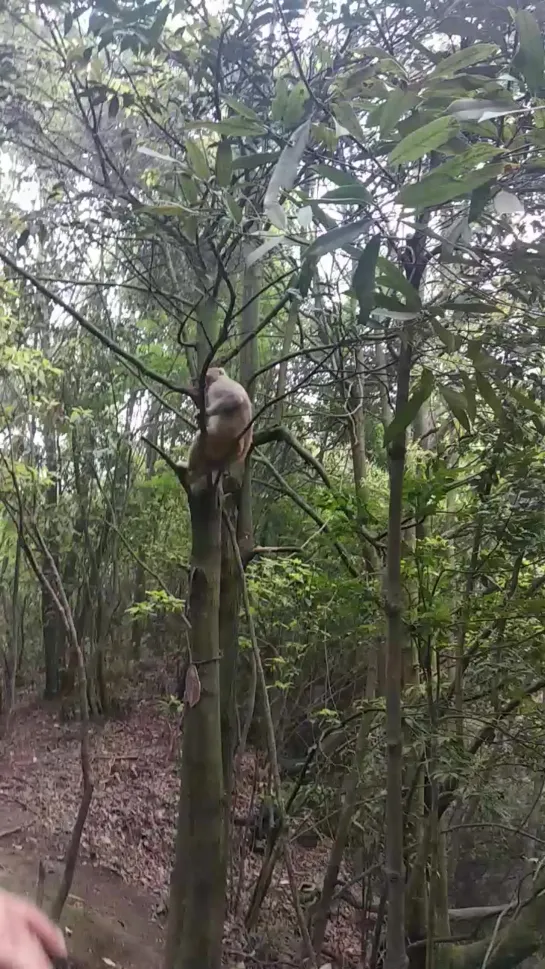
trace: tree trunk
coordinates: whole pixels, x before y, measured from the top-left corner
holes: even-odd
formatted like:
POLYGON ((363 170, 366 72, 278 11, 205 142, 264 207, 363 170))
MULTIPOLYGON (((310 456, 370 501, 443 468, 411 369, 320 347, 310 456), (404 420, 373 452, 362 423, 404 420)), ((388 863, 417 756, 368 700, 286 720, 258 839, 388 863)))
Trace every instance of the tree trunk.
POLYGON ((281 354, 281 361, 279 365, 276 392, 276 396, 277 400, 275 405, 274 416, 275 422, 281 424, 284 410, 284 396, 286 392, 287 382, 288 365, 289 361, 283 358, 287 357, 291 349, 299 314, 300 299, 294 297, 289 310, 288 317, 284 333, 281 354))
POLYGON ((225 898, 225 880, 223 822, 223 789, 219 691, 219 605, 221 538, 221 514, 218 488, 208 487, 190 494, 192 529, 192 573, 190 593, 191 659, 201 683, 201 697, 192 708, 187 703, 182 742, 181 781, 174 870, 172 874, 165 969, 220 969, 225 898))
MULTIPOLYGON (((405 634, 403 619, 403 595, 401 577, 401 535, 403 491, 406 451, 406 431, 404 427, 393 438, 389 446, 389 511, 385 598, 387 623, 386 718, 387 764, 386 825, 386 845, 385 854, 388 891, 388 913, 386 939, 385 969, 405 969, 407 962, 405 939, 405 894, 403 848, 403 786, 402 782, 403 750, 401 692, 402 688, 402 668, 405 634)), ((402 337, 399 359, 395 416, 402 414, 408 402, 412 352, 408 334, 406 330, 402 337)))
MULTIPOLYGON (((227 859, 231 797, 233 784, 233 759, 236 740, 236 679, 239 649, 240 578, 231 539, 226 523, 222 521, 221 542, 221 569, 219 619, 220 667, 220 684, 221 734, 223 777, 225 796, 225 854, 227 859)), ((235 517, 234 502, 225 501, 224 508, 225 514, 235 517)))
MULTIPOLYGON (((154 400, 151 405, 147 438, 150 443, 145 444, 145 478, 147 482, 153 476, 155 456, 153 445, 157 443, 159 432, 159 420, 162 406, 154 400)), ((144 602, 146 598, 146 574, 142 560, 145 556, 145 549, 141 548, 138 550, 139 560, 136 565, 135 580, 134 603, 144 602)), ((135 617, 132 624, 131 635, 132 655, 134 660, 139 660, 141 656, 142 637, 146 624, 142 617, 135 617)))
POLYGON ((361 515, 363 510, 363 503, 362 484, 366 475, 365 426, 364 398, 365 380, 365 370, 363 352, 360 348, 355 354, 355 372, 353 377, 351 393, 348 400, 350 441, 351 446, 354 481, 359 514, 361 515))
MULTIPOLYGON (((501 927, 501 921, 496 921, 495 936, 485 938, 465 946, 440 947, 441 958, 437 960, 440 969, 482 969, 483 965, 488 969, 513 969, 531 956, 545 949, 545 895, 542 894, 545 889, 545 878, 541 877, 536 884, 533 897, 521 909, 517 918, 501 927)), ((507 913, 504 922, 508 918, 507 913)))
MULTIPOLYGON (((362 765, 369 735, 375 716, 374 711, 365 711, 361 718, 352 765, 344 780, 342 804, 334 842, 331 849, 325 874, 321 896, 317 905, 313 921, 312 941, 314 950, 319 956, 322 949, 333 896, 337 884, 339 872, 349 835, 352 818, 356 808, 362 765)), ((374 659, 369 666, 366 694, 366 700, 370 702, 374 699, 376 686, 376 664, 374 659)))
MULTIPOLYGON (((64 639, 64 631, 55 602, 49 591, 49 587, 54 587, 55 578, 47 561, 43 561, 43 569, 48 585, 42 587, 42 634, 45 674, 44 697, 50 700, 58 695, 60 683, 59 669, 64 639)), ((55 435, 52 429, 46 424, 44 428, 44 440, 47 471, 51 479, 46 492, 45 502, 46 506, 46 526, 51 524, 56 512, 58 495, 57 488, 57 456, 55 435)), ((57 562, 57 543, 45 533, 53 560, 57 562)))
MULTIPOLYGON (((133 659, 137 661, 141 658, 141 648, 143 629, 143 620, 139 617, 135 617, 132 622, 131 633, 131 650, 133 659)), ((135 604, 141 603, 145 601, 146 593, 146 579, 145 572, 142 562, 136 564, 133 600, 135 604)))
MULTIPOLYGON (((56 607, 45 587, 42 591, 42 636, 44 655, 44 668, 45 676, 44 695, 45 699, 51 699, 57 696, 59 692, 59 668, 61 653, 61 644, 63 632, 56 607)), ((44 564, 44 570, 47 580, 51 581, 52 577, 44 564)))

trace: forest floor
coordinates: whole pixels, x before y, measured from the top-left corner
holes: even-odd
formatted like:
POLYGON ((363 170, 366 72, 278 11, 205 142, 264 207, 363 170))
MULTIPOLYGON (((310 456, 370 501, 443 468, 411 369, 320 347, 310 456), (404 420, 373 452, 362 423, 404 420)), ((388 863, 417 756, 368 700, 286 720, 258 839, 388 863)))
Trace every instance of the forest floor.
MULTIPOLYGON (((164 903, 167 897, 177 808, 178 782, 172 727, 155 701, 141 701, 126 719, 93 723, 91 742, 95 790, 82 841, 80 860, 63 919, 72 953, 86 969, 153 969, 160 966, 165 928, 164 903)), ((40 859, 46 868, 46 898, 54 894, 79 802, 81 781, 78 722, 60 725, 57 712, 31 700, 18 708, 11 724, 9 738, 0 756, 0 884, 34 896, 40 859)), ((279 867, 257 931, 250 939, 244 933, 241 918, 262 859, 248 850, 233 879, 231 900, 240 886, 239 915, 227 918, 224 964, 234 967, 297 965, 295 943, 297 933, 286 873, 279 867)), ((338 967, 358 965, 357 911, 344 905, 331 922, 325 953, 338 967)), ((293 860, 298 886, 320 882, 328 852, 327 842, 310 849, 292 844, 293 860)), ((236 813, 243 816, 248 811, 255 785, 255 758, 249 753, 240 765, 236 813)), ((236 853, 240 862, 241 829, 235 829, 236 853)))

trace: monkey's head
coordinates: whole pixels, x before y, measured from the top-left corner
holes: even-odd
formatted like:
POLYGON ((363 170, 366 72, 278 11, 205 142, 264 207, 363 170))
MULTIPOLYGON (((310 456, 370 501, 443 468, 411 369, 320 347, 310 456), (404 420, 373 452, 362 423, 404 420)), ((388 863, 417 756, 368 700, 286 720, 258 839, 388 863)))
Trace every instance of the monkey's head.
POLYGON ((225 375, 225 369, 218 367, 212 367, 207 370, 205 381, 207 387, 211 384, 215 382, 220 377, 225 375))
MULTIPOLYGON (((221 377, 225 375, 225 369, 218 367, 211 367, 206 371, 205 382, 205 389, 207 389, 221 377)), ((197 402, 199 398, 201 384, 200 383, 200 378, 197 377, 192 380, 192 387, 191 396, 197 402)))
MULTIPOLYGON (((222 376, 225 376, 225 369, 218 367, 211 367, 206 371, 205 382, 205 387, 207 388, 222 376)), ((198 391, 200 384, 200 378, 198 377, 192 381, 193 388, 198 391)))
MULTIPOLYGON (((206 372, 206 376, 204 379, 204 384, 205 388, 210 387, 210 384, 214 384, 221 377, 225 377, 225 370, 221 367, 209 367, 206 372)), ((193 388, 193 390, 198 392, 200 385, 200 377, 195 377, 195 379, 191 381, 193 388)))

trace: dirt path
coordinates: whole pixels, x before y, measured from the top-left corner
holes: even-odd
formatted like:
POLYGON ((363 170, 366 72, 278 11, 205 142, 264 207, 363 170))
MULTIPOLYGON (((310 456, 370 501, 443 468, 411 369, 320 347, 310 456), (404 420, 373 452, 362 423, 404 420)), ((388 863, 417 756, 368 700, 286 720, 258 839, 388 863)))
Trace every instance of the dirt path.
MULTIPOLYGON (((86 969, 102 969, 113 964, 120 969, 153 969, 160 965, 163 931, 157 921, 152 919, 152 900, 107 872, 83 864, 79 869, 62 920, 71 954, 83 963, 86 969)), ((38 853, 34 857, 14 840, 11 846, 4 843, 10 839, 4 838, 0 853, 0 883, 2 887, 34 897, 38 865, 38 853)), ((46 900, 50 899, 57 880, 52 869, 60 870, 60 866, 47 861, 48 877, 46 881, 46 900)))
MULTIPOLYGON (((129 723, 112 723, 93 728, 93 750, 96 790, 82 845, 82 856, 63 918, 71 953, 87 969, 154 969, 161 965, 164 928, 154 915, 164 886, 172 839, 170 801, 176 791, 176 766, 166 762, 162 746, 162 723, 156 716, 129 723), (134 750, 136 730, 143 764, 127 753, 127 744, 134 750), (140 741, 155 748, 149 762, 140 741), (165 818, 164 838, 156 821, 165 818), (141 871, 145 887, 138 884, 141 871), (148 769, 153 770, 154 790, 148 769)), ((53 713, 33 705, 19 710, 8 746, 0 758, 0 886, 35 897, 38 863, 42 860, 46 869, 46 903, 52 897, 62 870, 62 860, 79 798, 79 745, 73 726, 60 727, 53 713)))

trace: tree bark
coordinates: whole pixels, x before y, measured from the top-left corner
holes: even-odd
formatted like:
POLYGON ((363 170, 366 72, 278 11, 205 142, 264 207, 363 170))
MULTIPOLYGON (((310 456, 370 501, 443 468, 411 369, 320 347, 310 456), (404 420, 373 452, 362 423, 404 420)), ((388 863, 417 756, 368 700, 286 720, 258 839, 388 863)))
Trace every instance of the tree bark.
MULTIPOLYGON (((223 779, 225 795, 225 853, 227 857, 230 808, 233 784, 233 759, 236 739, 236 679, 239 649, 240 582, 238 568, 226 522, 222 520, 221 545, 221 568, 219 613, 220 677, 221 741, 222 749, 223 779)), ((229 515, 232 521, 236 514, 233 501, 225 501, 224 508, 224 515, 229 515)))
MULTIPOLYGON (((357 803, 358 792, 360 785, 360 774, 370 729, 374 721, 375 712, 367 711, 362 714, 355 749, 353 762, 350 771, 346 774, 343 785, 342 805, 334 841, 328 860, 321 895, 316 908, 313 923, 312 940, 314 951, 319 955, 323 946, 333 895, 337 884, 339 872, 350 831, 350 826, 357 803)), ((376 663, 372 662, 369 669, 366 692, 366 699, 370 701, 374 700, 376 685, 376 663)))
MULTIPOLYGON (((64 631, 55 602, 48 589, 56 583, 47 561, 43 561, 43 569, 47 584, 42 586, 42 635, 45 675, 44 696, 47 700, 57 696, 59 692, 59 669, 64 635, 64 631)), ((49 426, 44 426, 44 443, 47 469, 50 479, 45 498, 46 510, 46 521, 51 526, 56 512, 58 495, 57 482, 57 461, 56 442, 53 430, 49 426)), ((57 561, 57 546, 52 536, 46 536, 53 560, 57 561)))
POLYGON ((191 658, 201 682, 201 697, 193 707, 186 705, 182 746, 181 779, 175 862, 171 885, 165 969, 220 969, 225 898, 224 834, 223 822, 224 813, 219 690, 219 609, 221 534, 221 512, 218 488, 208 487, 191 493, 189 497, 192 523, 192 573, 190 594, 191 658))
MULTIPOLYGON (((390 487, 385 599, 387 621, 386 708, 387 775, 386 814, 386 875, 388 890, 388 912, 386 938, 385 969, 405 969, 408 961, 405 940, 405 894, 403 848, 403 787, 402 782, 403 748, 401 696, 402 684, 402 668, 405 634, 403 619, 403 595, 401 577, 401 535, 403 491, 406 451, 406 431, 404 427, 393 438, 389 446, 389 483, 390 487)), ((408 402, 412 352, 409 335, 406 330, 402 337, 399 359, 395 416, 402 413, 408 402)))
POLYGON ((366 476, 367 465, 365 447, 365 416, 364 407, 365 369, 363 351, 359 348, 355 354, 355 371, 353 377, 351 393, 347 402, 349 409, 349 427, 354 481, 359 514, 362 514, 363 503, 362 484, 366 476))

